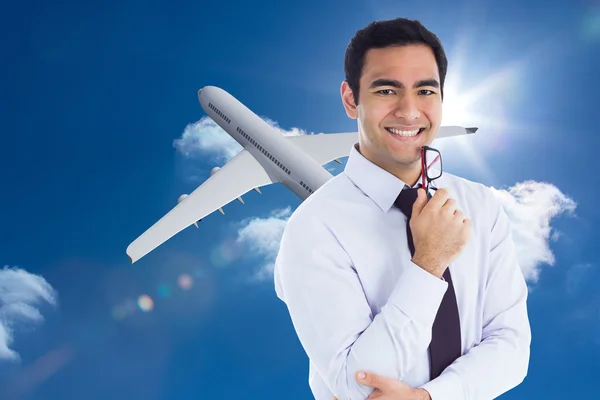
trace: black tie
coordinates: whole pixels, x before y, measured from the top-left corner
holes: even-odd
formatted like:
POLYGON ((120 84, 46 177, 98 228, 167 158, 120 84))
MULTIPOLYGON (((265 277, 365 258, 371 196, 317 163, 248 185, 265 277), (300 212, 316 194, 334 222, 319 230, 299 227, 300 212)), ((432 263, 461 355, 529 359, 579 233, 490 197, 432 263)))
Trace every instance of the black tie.
MULTIPOLYGON (((439 376, 445 368, 455 360, 461 356, 461 340, 459 316, 455 293, 449 269, 447 267, 442 277, 448 282, 448 288, 443 298, 432 327, 432 338, 429 349, 430 351, 430 379, 432 380, 439 376)), ((409 222, 412 214, 412 208, 417 196, 417 188, 407 188, 403 189, 394 204, 407 216, 407 233, 409 248, 413 257, 415 250, 409 222)))

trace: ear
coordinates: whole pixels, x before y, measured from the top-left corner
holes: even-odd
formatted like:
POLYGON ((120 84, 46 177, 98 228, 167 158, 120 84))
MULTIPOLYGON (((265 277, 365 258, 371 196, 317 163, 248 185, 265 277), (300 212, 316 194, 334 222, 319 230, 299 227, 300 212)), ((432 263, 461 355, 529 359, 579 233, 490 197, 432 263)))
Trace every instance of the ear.
POLYGON ((345 79, 341 85, 341 94, 342 102, 344 106, 346 113, 349 117, 353 119, 357 119, 358 115, 357 107, 354 102, 354 96, 352 91, 347 81, 345 79))

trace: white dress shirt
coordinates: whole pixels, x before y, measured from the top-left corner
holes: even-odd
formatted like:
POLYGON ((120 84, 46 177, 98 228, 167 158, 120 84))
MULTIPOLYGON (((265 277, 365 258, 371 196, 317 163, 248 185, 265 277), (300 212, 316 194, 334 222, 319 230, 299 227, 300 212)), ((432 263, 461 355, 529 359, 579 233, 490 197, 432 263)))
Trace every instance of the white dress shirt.
POLYGON ((437 378, 430 381, 428 352, 433 322, 448 284, 412 263, 406 235, 406 216, 393 204, 405 183, 363 157, 357 143, 352 147, 345 170, 320 187, 297 208, 286 225, 275 264, 274 279, 277 296, 286 304, 300 342, 309 358, 309 384, 316 400, 365 400, 373 389, 358 383, 355 377, 357 370, 369 371, 401 380, 413 387, 424 387, 434 400, 491 400, 521 383, 528 371, 531 335, 526 304, 528 289, 518 263, 509 220, 496 196, 485 186, 444 172, 434 186, 447 188, 458 207, 472 222, 471 239, 458 258, 449 266, 456 294, 460 319, 462 355, 437 378))

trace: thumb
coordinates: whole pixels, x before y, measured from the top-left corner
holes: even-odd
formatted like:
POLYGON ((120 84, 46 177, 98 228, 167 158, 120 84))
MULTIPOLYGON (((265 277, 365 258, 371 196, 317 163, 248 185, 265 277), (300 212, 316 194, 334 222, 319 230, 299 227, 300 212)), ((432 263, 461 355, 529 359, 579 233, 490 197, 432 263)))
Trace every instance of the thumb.
POLYGON ((371 372, 358 371, 356 375, 357 381, 362 384, 368 386, 378 389, 383 390, 389 386, 391 379, 371 372))
POLYGON ((413 205, 412 216, 414 216, 419 215, 426 204, 427 202, 427 196, 424 189, 423 188, 419 188, 417 192, 418 197, 417 198, 413 205))

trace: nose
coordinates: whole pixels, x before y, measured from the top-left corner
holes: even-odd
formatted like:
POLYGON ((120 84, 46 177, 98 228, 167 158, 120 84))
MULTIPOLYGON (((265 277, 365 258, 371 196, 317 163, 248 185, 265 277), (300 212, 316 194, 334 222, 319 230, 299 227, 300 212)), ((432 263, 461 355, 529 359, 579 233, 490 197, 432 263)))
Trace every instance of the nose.
POLYGON ((408 121, 418 119, 421 115, 418 104, 415 98, 411 95, 404 95, 399 99, 397 107, 394 113, 395 117, 402 118, 408 121))

